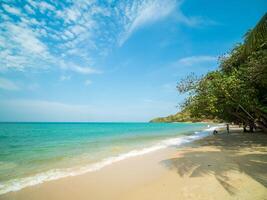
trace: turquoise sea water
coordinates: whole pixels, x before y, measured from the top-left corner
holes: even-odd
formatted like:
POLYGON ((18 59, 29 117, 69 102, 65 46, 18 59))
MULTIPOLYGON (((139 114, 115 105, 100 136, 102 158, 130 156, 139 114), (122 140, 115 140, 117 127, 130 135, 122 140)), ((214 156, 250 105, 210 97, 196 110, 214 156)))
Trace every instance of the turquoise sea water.
POLYGON ((21 188, 47 181, 63 177, 76 175, 91 171, 97 170, 107 165, 130 157, 144 154, 173 145, 179 145, 207 134, 202 130, 207 129, 208 124, 202 123, 105 123, 0 123, 0 194, 21 189, 21 188))

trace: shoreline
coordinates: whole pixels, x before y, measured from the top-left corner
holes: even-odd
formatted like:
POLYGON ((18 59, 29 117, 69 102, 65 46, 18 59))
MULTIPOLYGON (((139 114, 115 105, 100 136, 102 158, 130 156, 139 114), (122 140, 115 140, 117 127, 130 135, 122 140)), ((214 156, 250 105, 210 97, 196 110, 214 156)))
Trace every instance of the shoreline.
POLYGON ((16 192, 28 187, 30 187, 52 181, 58 180, 64 178, 83 175, 83 174, 90 173, 100 170, 103 168, 118 162, 134 157, 141 156, 165 149, 171 146, 181 146, 199 139, 205 137, 210 134, 212 130, 222 126, 222 124, 218 124, 215 126, 209 127, 200 131, 195 132, 190 135, 183 135, 171 138, 167 138, 151 146, 144 147, 139 149, 134 149, 130 151, 119 154, 118 155, 105 158, 96 162, 90 163, 86 165, 71 167, 73 168, 54 169, 36 174, 23 178, 10 180, 4 183, 0 190, 0 196, 12 192, 16 192), (4 185, 4 184, 8 184, 8 186, 4 185))
POLYGON ((257 197, 255 199, 266 196, 266 189, 267 183, 262 179, 255 179, 263 175, 267 175, 266 168, 267 164, 266 151, 266 136, 259 133, 255 134, 248 134, 236 133, 239 131, 235 130, 229 135, 225 134, 221 134, 214 136, 210 136, 185 144, 180 147, 170 147, 139 156, 129 158, 105 167, 95 172, 51 181, 25 188, 16 192, 10 192, 0 196, 1 199, 83 199, 152 199, 167 199, 165 195, 169 195, 170 199, 181 198, 190 199, 184 191, 190 190, 187 192, 196 199, 207 199, 214 197, 211 192, 205 191, 212 189, 221 194, 222 199, 232 199, 240 197, 250 199, 245 197, 257 197), (234 152, 236 156, 249 155, 254 157, 256 169, 251 168, 248 173, 245 169, 247 160, 241 160, 235 162, 232 156, 234 152), (256 196, 246 193, 243 181, 248 182, 249 186, 258 191, 256 196), (204 188, 202 182, 209 186, 204 188), (254 172, 256 173, 254 179, 252 176, 254 172), (241 144, 244 139, 247 143, 241 144), (106 192, 103 195, 102 189, 106 192))

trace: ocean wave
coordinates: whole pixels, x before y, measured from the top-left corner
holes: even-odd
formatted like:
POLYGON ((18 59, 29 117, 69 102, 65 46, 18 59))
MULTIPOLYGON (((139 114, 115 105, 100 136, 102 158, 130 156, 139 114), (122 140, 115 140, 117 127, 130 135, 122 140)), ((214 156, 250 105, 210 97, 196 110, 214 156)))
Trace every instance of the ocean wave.
POLYGON ((81 167, 77 167, 62 169, 55 169, 40 173, 33 176, 18 179, 14 179, 1 183, 0 184, 0 195, 6 193, 20 190, 26 187, 32 186, 43 183, 49 181, 56 180, 62 178, 71 176, 75 176, 99 170, 106 166, 110 165, 113 163, 121 161, 125 159, 142 155, 172 146, 178 146, 204 137, 214 130, 218 128, 218 126, 213 126, 206 129, 200 132, 195 132, 195 134, 187 136, 172 138, 166 139, 152 146, 140 149, 133 150, 129 152, 121 154, 117 156, 111 157, 106 158, 96 163, 86 165, 81 167))

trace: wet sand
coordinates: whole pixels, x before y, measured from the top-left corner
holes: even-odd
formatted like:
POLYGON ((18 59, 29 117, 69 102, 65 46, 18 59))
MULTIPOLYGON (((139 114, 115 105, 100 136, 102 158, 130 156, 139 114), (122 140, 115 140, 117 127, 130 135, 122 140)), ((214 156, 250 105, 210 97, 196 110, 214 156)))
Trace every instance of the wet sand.
POLYGON ((249 133, 244 134, 237 130, 228 135, 224 133, 214 136, 210 136, 178 148, 170 148, 158 151, 145 155, 127 159, 113 164, 95 172, 91 172, 83 175, 73 177, 69 177, 25 188, 16 192, 11 192, 0 196, 1 200, 19 199, 20 200, 57 200, 62 199, 66 200, 77 199, 81 200, 85 199, 100 200, 137 200, 147 200, 197 199, 249 199, 258 200, 267 199, 267 134, 257 133, 253 134, 249 133))

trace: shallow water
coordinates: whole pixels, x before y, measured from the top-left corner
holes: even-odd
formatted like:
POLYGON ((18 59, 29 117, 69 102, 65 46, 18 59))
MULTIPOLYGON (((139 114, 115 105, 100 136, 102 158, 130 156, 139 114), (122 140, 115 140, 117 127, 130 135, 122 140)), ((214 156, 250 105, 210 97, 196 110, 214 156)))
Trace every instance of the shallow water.
POLYGON ((173 145, 179 145, 185 142, 189 142, 205 135, 208 124, 204 123, 0 123, 0 195, 9 191, 19 190, 24 187, 37 184, 46 181, 57 179, 63 177, 76 175, 91 171, 97 170, 109 164, 126 158, 144 154, 173 145))

